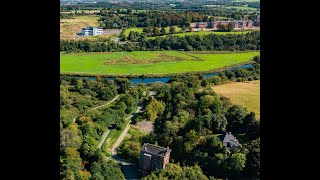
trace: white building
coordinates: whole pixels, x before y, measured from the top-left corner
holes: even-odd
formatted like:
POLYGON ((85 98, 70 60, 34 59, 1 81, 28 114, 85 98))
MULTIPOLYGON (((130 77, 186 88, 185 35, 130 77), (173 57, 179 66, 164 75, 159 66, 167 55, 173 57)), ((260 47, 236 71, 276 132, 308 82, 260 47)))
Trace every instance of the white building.
POLYGON ((100 35, 104 34, 104 32, 102 28, 93 27, 89 26, 90 27, 83 28, 81 32, 80 31, 79 35, 88 36, 93 36, 100 35))

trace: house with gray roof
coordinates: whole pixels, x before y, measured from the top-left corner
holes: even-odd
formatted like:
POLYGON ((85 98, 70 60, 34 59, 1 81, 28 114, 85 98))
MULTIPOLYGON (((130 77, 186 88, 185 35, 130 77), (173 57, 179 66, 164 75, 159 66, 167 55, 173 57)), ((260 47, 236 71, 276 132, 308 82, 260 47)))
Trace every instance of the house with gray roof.
POLYGON ((223 145, 227 148, 228 152, 233 152, 239 150, 241 150, 242 146, 239 142, 233 134, 232 136, 231 132, 228 133, 227 131, 223 139, 223 145))

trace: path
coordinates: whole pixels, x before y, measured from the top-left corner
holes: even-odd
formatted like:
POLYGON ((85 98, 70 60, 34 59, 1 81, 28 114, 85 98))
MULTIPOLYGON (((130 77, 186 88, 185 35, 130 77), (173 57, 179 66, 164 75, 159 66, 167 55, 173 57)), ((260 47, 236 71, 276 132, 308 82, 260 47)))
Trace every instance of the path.
MULTIPOLYGON (((115 143, 112 148, 112 156, 116 156, 117 154, 117 149, 119 145, 120 145, 124 138, 126 136, 129 129, 131 125, 130 126, 131 121, 132 120, 130 120, 127 125, 126 127, 119 137, 115 143)), ((140 106, 139 105, 135 113, 133 114, 139 113, 141 111, 142 107, 140 106)), ((130 115, 127 119, 131 119, 133 116, 134 115, 130 115)))
POLYGON ((103 105, 93 108, 87 111, 89 111, 94 110, 108 105, 112 103, 114 101, 120 96, 118 94, 116 97, 109 102, 103 105))
POLYGON ((100 149, 102 145, 105 141, 107 137, 111 130, 108 129, 104 134, 102 139, 98 146, 98 149, 100 149))

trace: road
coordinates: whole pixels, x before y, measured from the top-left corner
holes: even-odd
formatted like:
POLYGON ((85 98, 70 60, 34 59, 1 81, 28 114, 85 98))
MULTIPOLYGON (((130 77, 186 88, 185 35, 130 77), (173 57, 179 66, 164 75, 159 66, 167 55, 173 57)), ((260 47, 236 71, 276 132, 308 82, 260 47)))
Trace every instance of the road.
POLYGON ((102 145, 105 141, 107 137, 111 130, 108 129, 104 134, 102 139, 98 146, 98 149, 100 149, 102 145))
MULTIPOLYGON (((117 154, 117 149, 123 140, 125 136, 126 136, 128 131, 130 127, 131 120, 130 120, 127 125, 126 127, 119 137, 115 143, 112 148, 112 156, 114 156, 114 158, 117 154)), ((143 107, 139 106, 138 107, 135 113, 133 114, 136 114, 140 112, 142 108, 143 107)), ((134 115, 130 115, 127 119, 131 119, 133 116, 134 115)))
POLYGON ((109 102, 103 105, 93 108, 87 111, 89 111, 94 110, 108 105, 112 103, 114 101, 120 96, 118 94, 116 97, 109 102))

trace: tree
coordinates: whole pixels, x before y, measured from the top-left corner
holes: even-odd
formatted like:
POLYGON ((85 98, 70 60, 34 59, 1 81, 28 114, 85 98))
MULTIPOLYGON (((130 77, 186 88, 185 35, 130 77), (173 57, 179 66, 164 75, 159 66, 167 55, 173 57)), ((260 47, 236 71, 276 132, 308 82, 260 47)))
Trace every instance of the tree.
POLYGON ((181 179, 200 180, 208 180, 208 179, 203 173, 200 167, 197 165, 189 167, 188 166, 182 167, 178 164, 174 164, 168 163, 170 164, 167 164, 165 169, 152 172, 150 175, 143 178, 141 179, 144 180, 155 180, 160 179, 158 180, 167 179, 181 179))
POLYGON ((160 33, 163 35, 167 34, 166 29, 165 27, 162 27, 160 33))
POLYGON ((158 34, 159 36, 160 32, 159 28, 155 27, 153 29, 153 35, 157 36, 158 34))
POLYGON ((193 32, 193 29, 190 25, 188 28, 190 32, 193 32))
POLYGON ((226 28, 226 30, 230 32, 233 31, 233 30, 235 26, 235 24, 231 22, 229 22, 226 28))
POLYGON ((105 180, 126 179, 125 178, 118 164, 117 164, 112 160, 108 160, 110 161, 94 162, 91 165, 90 171, 92 175, 93 178, 91 179, 101 179, 101 178, 105 180))
POLYGON ((260 56, 258 55, 259 56, 254 56, 253 59, 256 63, 260 63, 260 56))
POLYGON ((130 160, 134 162, 138 160, 140 153, 140 143, 138 142, 130 141, 126 141, 119 147, 118 151, 118 155, 124 159, 126 159, 130 160))
POLYGON ((129 88, 131 84, 127 78, 117 78, 113 80, 115 81, 115 83, 118 87, 118 91, 119 95, 121 93, 125 93, 129 88))
POLYGON ((185 32, 187 28, 184 24, 181 28, 183 33, 184 32, 185 32))
POLYGON ((169 32, 171 33, 169 34, 172 34, 176 33, 176 28, 174 26, 170 26, 169 32))
POLYGON ((81 139, 82 138, 78 136, 77 133, 69 129, 62 129, 60 133, 60 149, 61 151, 65 151, 68 147, 77 149, 78 148, 79 148, 82 142, 81 139))
POLYGON ((231 177, 239 177, 239 176, 241 172, 245 167, 246 161, 246 155, 241 153, 234 153, 236 154, 232 154, 225 162, 225 166, 224 164, 227 174, 231 177))
POLYGON ((247 160, 244 172, 246 176, 246 177, 254 179, 260 179, 260 138, 257 139, 252 141, 248 144, 247 148, 249 151, 249 152, 246 157, 247 160))
POLYGON ((241 133, 245 127, 243 126, 244 118, 247 116, 248 112, 246 109, 239 105, 233 105, 233 106, 229 108, 227 113, 226 116, 226 117, 228 121, 227 129, 232 132, 237 133, 241 133))
POLYGON ((217 25, 217 29, 221 31, 226 31, 227 29, 226 25, 223 24, 219 22, 217 25))
POLYGON ((145 111, 147 119, 151 121, 155 121, 155 119, 159 116, 157 115, 162 115, 163 112, 165 108, 165 104, 161 101, 159 101, 154 98, 153 97, 151 101, 146 107, 146 111, 145 111))

